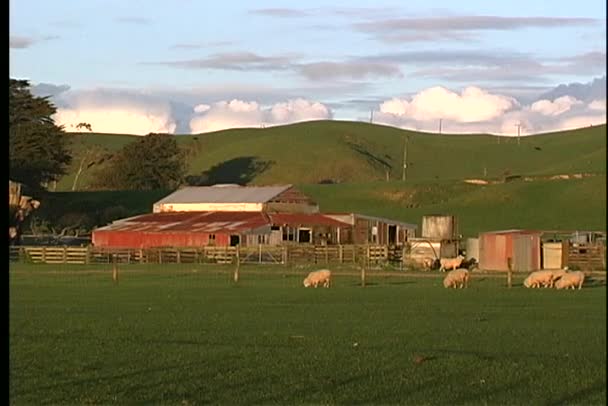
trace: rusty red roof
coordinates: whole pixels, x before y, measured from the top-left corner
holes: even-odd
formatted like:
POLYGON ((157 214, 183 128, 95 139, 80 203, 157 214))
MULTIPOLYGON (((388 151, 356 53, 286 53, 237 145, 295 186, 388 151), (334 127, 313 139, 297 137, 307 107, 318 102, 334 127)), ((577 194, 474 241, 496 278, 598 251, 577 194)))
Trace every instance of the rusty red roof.
POLYGON ((277 225, 288 225, 292 226, 303 225, 321 225, 337 227, 348 227, 349 224, 318 213, 309 214, 303 213, 282 213, 272 214, 260 212, 164 212, 160 213, 145 214, 115 221, 107 226, 98 228, 94 231, 122 231, 156 233, 164 232, 169 233, 173 232, 200 233, 242 233, 266 226, 277 225))
POLYGON ((153 233, 159 232, 216 233, 241 233, 269 225, 268 219, 262 212, 167 212, 161 213, 146 214, 116 221, 107 226, 96 229, 95 231, 131 231, 153 233))

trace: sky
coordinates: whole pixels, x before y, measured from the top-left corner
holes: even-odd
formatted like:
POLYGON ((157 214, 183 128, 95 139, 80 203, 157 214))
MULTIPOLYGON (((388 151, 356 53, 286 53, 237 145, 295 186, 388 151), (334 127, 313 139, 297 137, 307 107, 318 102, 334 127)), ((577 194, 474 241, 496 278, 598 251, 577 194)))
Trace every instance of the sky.
POLYGON ((212 2, 189 0, 157 1, 92 0, 82 1, 9 0, 10 77, 29 80, 35 95, 49 96, 58 109, 54 120, 71 132, 79 122, 91 123, 93 131, 144 135, 151 132, 198 133, 238 127, 263 127, 317 119, 365 121, 422 131, 452 133, 486 133, 516 135, 518 126, 523 135, 606 123, 606 3, 602 0, 557 1, 517 0, 499 2, 478 0, 409 2, 369 1, 235 1, 212 2))

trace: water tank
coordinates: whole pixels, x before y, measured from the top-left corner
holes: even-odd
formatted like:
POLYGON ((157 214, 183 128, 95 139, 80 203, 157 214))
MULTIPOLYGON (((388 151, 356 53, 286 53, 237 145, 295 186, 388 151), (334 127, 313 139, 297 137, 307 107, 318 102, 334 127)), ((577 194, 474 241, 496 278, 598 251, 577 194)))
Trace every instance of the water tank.
POLYGON ((424 238, 440 240, 448 240, 457 238, 457 225, 455 216, 445 215, 429 215, 427 216, 423 216, 422 223, 422 237, 424 238))
POLYGON ((466 241, 466 253, 465 258, 466 260, 470 260, 471 258, 475 258, 479 263, 479 239, 477 238, 468 238, 466 241))

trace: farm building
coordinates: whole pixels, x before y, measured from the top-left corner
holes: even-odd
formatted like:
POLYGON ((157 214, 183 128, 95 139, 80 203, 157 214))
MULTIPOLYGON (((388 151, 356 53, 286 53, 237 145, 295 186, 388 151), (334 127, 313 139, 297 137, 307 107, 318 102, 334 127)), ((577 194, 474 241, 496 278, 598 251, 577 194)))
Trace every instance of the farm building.
POLYGON ((542 232, 535 230, 505 230, 501 231, 486 232, 479 234, 479 264, 480 268, 486 270, 505 271, 509 271, 509 259, 511 262, 513 271, 518 271, 527 272, 541 269, 541 238, 542 232))
POLYGON ((242 186, 229 184, 204 187, 186 187, 176 191, 157 202, 153 206, 153 213, 168 212, 189 212, 194 211, 201 212, 218 211, 241 212, 286 212, 315 213, 319 212, 319 207, 314 201, 299 191, 291 185, 269 186, 242 186))
POLYGON ((92 241, 94 246, 111 247, 131 247, 140 248, 178 246, 184 247, 252 245, 303 244, 325 245, 342 244, 384 244, 400 245, 415 235, 416 226, 394 220, 351 213, 343 214, 322 214, 314 201, 291 186, 249 187, 228 185, 224 186, 184 188, 177 191, 155 203, 152 213, 115 221, 111 224, 93 231, 92 241))
MULTIPOLYGON (((92 238, 93 245, 105 247, 125 247, 142 248, 175 246, 184 247, 252 245, 303 244, 326 245, 356 243, 355 238, 357 234, 351 223, 334 218, 336 217, 317 213, 275 213, 253 212, 166 212, 146 214, 116 221, 109 225, 94 230, 92 238)), ((366 235, 361 235, 359 244, 365 244, 366 235)), ((341 216, 353 218, 360 215, 349 214, 341 216)), ((384 223, 380 223, 380 229, 389 227, 384 223)))
POLYGON ((353 234, 352 238, 353 244, 367 244, 392 245, 402 245, 410 239, 415 237, 417 225, 389 219, 353 213, 347 214, 328 214, 328 216, 337 220, 345 222, 351 225, 353 234))

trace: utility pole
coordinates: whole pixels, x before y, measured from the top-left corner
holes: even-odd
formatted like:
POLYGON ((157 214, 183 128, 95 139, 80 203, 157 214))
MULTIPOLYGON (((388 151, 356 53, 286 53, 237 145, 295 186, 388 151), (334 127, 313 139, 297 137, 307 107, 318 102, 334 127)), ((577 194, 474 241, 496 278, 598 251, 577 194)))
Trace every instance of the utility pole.
POLYGON ((439 133, 441 136, 442 130, 442 120, 440 117, 439 122, 439 133))
POLYGON ((370 124, 374 123, 373 122, 373 115, 374 111, 375 110, 371 109, 370 114, 370 124))
POLYGON ((517 128, 517 144, 520 145, 520 129, 522 124, 520 123, 522 122, 519 123, 515 125, 517 128))
POLYGON ((406 179, 407 159, 407 151, 408 135, 406 135, 405 138, 404 146, 403 159, 403 165, 402 180, 405 181, 406 179))

